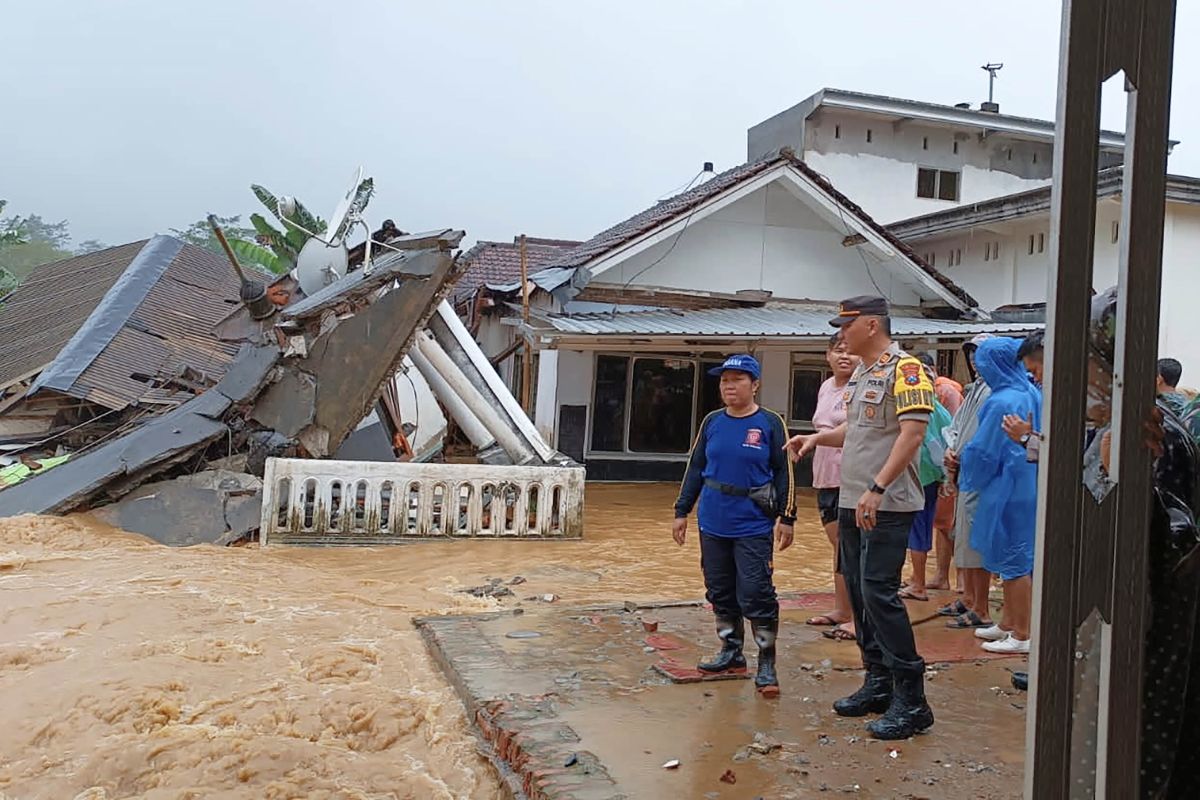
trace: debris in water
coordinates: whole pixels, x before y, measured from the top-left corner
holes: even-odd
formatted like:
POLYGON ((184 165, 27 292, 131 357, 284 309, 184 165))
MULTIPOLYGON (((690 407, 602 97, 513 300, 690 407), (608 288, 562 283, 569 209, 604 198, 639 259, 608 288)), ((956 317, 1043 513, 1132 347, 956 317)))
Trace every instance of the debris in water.
POLYGON ((523 577, 518 575, 518 576, 513 577, 509 584, 510 585, 519 585, 527 582, 527 579, 523 577))
POLYGON ((623 606, 626 613, 633 613, 638 610, 639 606, 636 602, 630 601, 625 601, 623 606))
POLYGON ((498 585, 494 583, 490 583, 482 585, 468 588, 459 591, 479 598, 490 597, 500 598, 513 595, 512 591, 506 587, 498 585))
POLYGON ((677 759, 673 759, 666 762, 662 765, 662 768, 670 770, 677 769, 680 765, 681 762, 677 759))
POLYGON ((895 759, 899 757, 900 753, 899 749, 891 749, 888 754, 890 758, 895 759))
POLYGON ((538 638, 542 636, 540 632, 528 630, 520 630, 516 631, 513 631, 506 634, 506 638, 515 639, 529 639, 538 638))
POLYGON ((578 754, 572 754, 566 761, 564 764, 564 768, 570 768, 578 763, 578 754))
POLYGON ((554 602, 558 599, 558 595, 550 593, 539 596, 539 599, 543 602, 550 603, 554 602))
POLYGON ((810 672, 814 669, 814 665, 811 663, 801 663, 800 667, 802 671, 810 672))
POLYGON ((642 623, 644 630, 652 633, 657 631, 659 624, 657 621, 651 622, 643 620, 642 623))
POLYGON ((736 784, 736 774, 731 770, 727 769, 720 777, 720 781, 727 784, 736 784))
POLYGON ((762 755, 766 755, 774 751, 782 748, 781 744, 772 738, 758 731, 754 737, 754 741, 748 746, 751 751, 762 755))

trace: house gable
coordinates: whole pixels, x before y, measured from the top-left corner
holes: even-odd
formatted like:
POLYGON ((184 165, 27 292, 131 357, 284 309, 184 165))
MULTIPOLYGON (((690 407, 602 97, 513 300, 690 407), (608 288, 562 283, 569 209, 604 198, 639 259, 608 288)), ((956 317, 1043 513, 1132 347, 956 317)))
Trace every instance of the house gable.
POLYGON ((971 298, 925 264, 818 177, 786 157, 768 169, 760 171, 689 208, 682 209, 647 230, 596 255, 586 265, 593 284, 731 293, 742 291, 770 292, 775 298, 835 301, 854 294, 882 293, 895 304, 949 306, 963 311, 975 304, 971 298))

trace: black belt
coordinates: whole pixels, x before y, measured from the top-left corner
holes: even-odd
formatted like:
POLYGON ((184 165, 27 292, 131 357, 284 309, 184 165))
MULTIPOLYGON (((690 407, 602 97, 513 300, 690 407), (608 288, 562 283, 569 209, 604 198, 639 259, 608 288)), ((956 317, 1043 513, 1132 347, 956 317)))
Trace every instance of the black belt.
POLYGON ((709 488, 719 491, 723 494, 740 497, 749 497, 752 490, 748 488, 736 486, 716 481, 705 477, 704 485, 709 488))

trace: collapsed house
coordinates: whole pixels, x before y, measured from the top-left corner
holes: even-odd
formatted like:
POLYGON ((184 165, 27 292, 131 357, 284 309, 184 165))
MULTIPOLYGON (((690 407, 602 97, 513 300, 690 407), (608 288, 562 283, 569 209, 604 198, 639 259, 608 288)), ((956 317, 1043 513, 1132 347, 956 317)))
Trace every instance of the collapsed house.
MULTIPOLYGON (((382 531, 392 538, 471 530, 449 527, 447 508, 418 509, 423 504, 448 507, 454 484, 403 495, 409 504, 393 503, 394 475, 369 491, 366 479, 354 483, 357 495, 349 498, 349 479, 301 480, 285 488, 261 479, 275 459, 287 460, 280 470, 313 470, 308 460, 346 456, 342 445, 372 446, 383 462, 387 451, 369 440, 372 429, 399 460, 413 461, 412 422, 403 421, 402 385, 411 386, 410 405, 434 396, 469 436, 483 464, 570 467, 570 461, 543 442, 444 299, 459 271, 453 252, 465 234, 446 230, 391 239, 386 253, 306 297, 290 276, 263 287, 255 274, 240 281, 222 257, 164 235, 39 268, 0 308, 0 335, 7 343, 0 358, 0 454, 25 468, 19 482, 0 490, 0 516, 92 509, 114 523, 171 544, 232 541, 271 521, 273 531, 294 533, 296 541, 354 532, 369 541, 382 531)), ((578 533, 577 515, 559 509, 557 530, 578 533)), ((446 423, 439 411, 423 428, 428 431, 446 423)), ((330 464, 352 471, 359 462, 338 459, 330 464)), ((494 477, 491 495, 503 495, 504 483, 494 477)), ((475 521, 507 515, 475 513, 475 521)))

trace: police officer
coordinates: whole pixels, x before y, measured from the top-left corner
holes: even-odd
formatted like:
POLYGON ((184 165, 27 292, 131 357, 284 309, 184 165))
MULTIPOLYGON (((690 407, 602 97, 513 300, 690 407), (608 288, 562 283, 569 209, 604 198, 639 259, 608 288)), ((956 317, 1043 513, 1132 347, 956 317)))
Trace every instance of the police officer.
POLYGON ((891 338, 888 302, 883 297, 861 296, 844 301, 831 325, 840 328, 850 353, 863 359, 846 387, 848 421, 836 429, 790 439, 787 447, 794 460, 821 446, 843 447, 839 518, 840 556, 855 618, 858 642, 866 671, 864 685, 854 693, 833 703, 839 716, 860 717, 873 712, 886 712, 866 727, 874 738, 890 740, 907 738, 932 726, 934 719, 924 695, 924 661, 918 653, 906 608, 898 595, 909 536, 915 514, 926 504, 918 473, 918 455, 933 408, 934 388, 919 360, 902 351, 891 338))
POLYGON ((772 579, 774 543, 783 551, 792 544, 795 514, 792 466, 784 451, 789 434, 780 414, 760 407, 755 400, 761 376, 760 364, 751 355, 733 355, 709 373, 720 378, 720 390, 724 408, 705 416, 694 444, 676 505, 673 538, 679 546, 685 542, 688 515, 699 499, 701 563, 709 602, 713 607, 721 650, 717 656, 698 665, 699 670, 708 674, 741 673, 747 668, 743 652, 744 620, 748 619, 759 654, 755 683, 759 694, 770 699, 779 695, 775 658, 780 609, 772 579))

